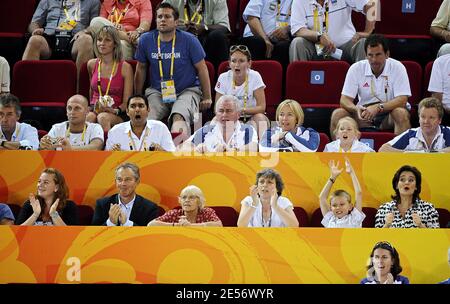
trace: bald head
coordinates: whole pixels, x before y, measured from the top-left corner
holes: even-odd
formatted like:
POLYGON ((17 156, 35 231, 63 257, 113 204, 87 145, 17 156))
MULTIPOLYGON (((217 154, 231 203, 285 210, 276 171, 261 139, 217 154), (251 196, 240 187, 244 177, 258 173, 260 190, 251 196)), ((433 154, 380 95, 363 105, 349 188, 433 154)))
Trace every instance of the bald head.
POLYGON ((70 102, 76 102, 81 105, 85 107, 89 107, 89 103, 88 99, 85 96, 78 94, 72 96, 68 99, 67 104, 70 102))
POLYGON ((89 112, 89 102, 87 98, 82 95, 77 94, 69 98, 67 102, 66 109, 68 120, 70 124, 74 126, 79 125, 84 125, 85 121, 86 121, 86 117, 89 112))

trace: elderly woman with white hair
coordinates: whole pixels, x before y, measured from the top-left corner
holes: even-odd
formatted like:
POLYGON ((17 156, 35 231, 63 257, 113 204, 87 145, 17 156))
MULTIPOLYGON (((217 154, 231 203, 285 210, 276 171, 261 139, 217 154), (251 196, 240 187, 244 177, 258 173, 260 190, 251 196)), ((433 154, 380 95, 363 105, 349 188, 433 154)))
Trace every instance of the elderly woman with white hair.
POLYGON ((178 200, 182 208, 176 208, 166 212, 165 214, 149 222, 147 226, 216 226, 220 227, 223 226, 221 221, 212 208, 205 207, 205 198, 203 193, 200 188, 194 185, 189 185, 182 190, 178 200))

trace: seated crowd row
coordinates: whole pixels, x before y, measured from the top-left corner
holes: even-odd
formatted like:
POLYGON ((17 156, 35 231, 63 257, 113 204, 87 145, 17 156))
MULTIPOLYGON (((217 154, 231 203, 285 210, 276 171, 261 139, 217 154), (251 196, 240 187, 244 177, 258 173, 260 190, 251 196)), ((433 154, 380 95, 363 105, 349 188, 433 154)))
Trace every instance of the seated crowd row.
MULTIPOLYGON (((136 188, 141 181, 139 167, 132 163, 122 163, 115 169, 115 181, 118 192, 114 195, 97 200, 91 225, 124 226, 222 226, 222 222, 213 209, 206 206, 206 201, 201 189, 194 185, 189 185, 182 190, 179 197, 180 208, 175 208, 158 217, 159 213, 157 205, 136 193, 136 188)), ((375 228, 439 228, 439 214, 432 204, 420 198, 422 176, 418 169, 407 164, 398 169, 393 178, 392 183, 395 193, 392 197, 392 201, 382 204, 377 211, 375 218, 375 228)), ((284 185, 281 175, 273 169, 263 169, 256 174, 255 184, 250 186, 249 195, 241 201, 241 208, 237 222, 237 227, 299 227, 299 222, 295 214, 292 202, 286 197, 282 196, 284 185)), ((79 224, 77 205, 72 201, 68 200, 69 190, 62 173, 54 168, 46 168, 41 174, 38 181, 36 194, 31 193, 28 200, 24 203, 15 222, 18 225, 52 225, 59 226, 79 224)), ((339 167, 339 162, 329 161, 330 175, 319 196, 320 208, 323 218, 321 222, 324 227, 335 228, 355 228, 362 227, 362 222, 366 216, 362 210, 363 194, 359 181, 348 159, 345 159, 345 170, 351 177, 355 193, 355 203, 347 191, 340 189, 335 191, 329 196, 331 188, 344 169, 339 167)), ((2 204, 0 220, 9 219, 11 225, 14 217, 6 204, 2 204)))

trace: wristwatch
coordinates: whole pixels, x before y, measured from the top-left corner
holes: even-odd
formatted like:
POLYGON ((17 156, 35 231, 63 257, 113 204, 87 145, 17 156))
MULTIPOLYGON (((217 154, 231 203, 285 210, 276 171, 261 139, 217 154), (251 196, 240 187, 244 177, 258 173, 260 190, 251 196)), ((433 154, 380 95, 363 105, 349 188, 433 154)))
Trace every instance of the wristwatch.
POLYGON ((59 217, 59 213, 57 211, 53 211, 55 212, 50 213, 50 217, 53 219, 57 219, 55 218, 59 217))
POLYGON ((383 112, 384 110, 384 104, 383 103, 379 103, 378 106, 378 108, 379 112, 383 112))
POLYGON ((320 40, 322 36, 322 34, 318 32, 317 38, 317 42, 321 43, 320 42, 320 40))

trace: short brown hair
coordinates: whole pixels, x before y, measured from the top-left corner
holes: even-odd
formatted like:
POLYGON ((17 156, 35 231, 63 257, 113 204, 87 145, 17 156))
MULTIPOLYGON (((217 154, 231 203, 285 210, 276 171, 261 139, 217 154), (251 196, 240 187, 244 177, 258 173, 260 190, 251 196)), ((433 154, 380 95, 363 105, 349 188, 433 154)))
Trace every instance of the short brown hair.
POLYGON ((444 114, 444 109, 441 101, 438 99, 434 97, 429 97, 421 100, 418 106, 418 111, 420 116, 420 113, 423 108, 435 108, 437 111, 440 119, 442 119, 444 114))

